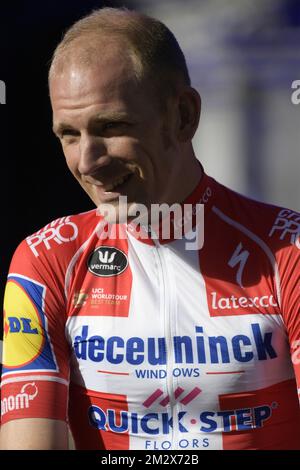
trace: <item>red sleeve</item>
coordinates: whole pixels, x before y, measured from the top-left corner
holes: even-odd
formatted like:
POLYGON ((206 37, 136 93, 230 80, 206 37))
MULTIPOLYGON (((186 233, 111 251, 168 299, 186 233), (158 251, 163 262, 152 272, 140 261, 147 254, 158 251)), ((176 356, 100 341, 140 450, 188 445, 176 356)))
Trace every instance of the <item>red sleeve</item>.
POLYGON ((3 365, 1 389, 1 418, 2 423, 15 419, 24 418, 48 418, 66 420, 69 372, 69 348, 65 335, 65 325, 66 315, 65 302, 59 262, 54 256, 49 257, 47 252, 40 256, 35 256, 25 240, 20 244, 13 257, 6 287, 4 305, 3 365))
MULTIPOLYGON (((300 248, 299 223, 298 226, 298 236, 295 237, 292 230, 292 222, 290 222, 291 228, 284 239, 285 245, 278 253, 278 261, 280 274, 281 296, 282 315, 285 323, 288 335, 292 360, 296 378, 299 398, 300 398, 300 248)), ((300 223, 300 216, 289 211, 296 216, 300 223)))

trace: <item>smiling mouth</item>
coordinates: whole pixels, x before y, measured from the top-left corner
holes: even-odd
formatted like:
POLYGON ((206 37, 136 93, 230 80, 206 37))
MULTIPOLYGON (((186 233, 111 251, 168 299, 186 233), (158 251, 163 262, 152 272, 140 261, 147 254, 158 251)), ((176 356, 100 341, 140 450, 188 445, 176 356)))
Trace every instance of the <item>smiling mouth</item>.
POLYGON ((127 182, 133 175, 134 173, 131 172, 127 174, 114 180, 114 182, 112 183, 107 184, 103 185, 105 193, 106 192, 111 192, 116 189, 120 186, 127 182))

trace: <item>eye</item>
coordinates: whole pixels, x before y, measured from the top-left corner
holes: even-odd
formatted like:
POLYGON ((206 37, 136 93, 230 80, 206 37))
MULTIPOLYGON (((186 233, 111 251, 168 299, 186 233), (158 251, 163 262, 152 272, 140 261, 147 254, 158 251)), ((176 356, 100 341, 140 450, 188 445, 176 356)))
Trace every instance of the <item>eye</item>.
POLYGON ((62 145, 68 145, 76 143, 78 139, 79 136, 80 138, 80 133, 74 129, 70 128, 64 128, 66 129, 62 129, 60 133, 58 135, 59 140, 60 140, 62 145))
POLYGON ((122 121, 112 121, 103 124, 103 129, 104 131, 109 130, 117 129, 121 128, 121 127, 126 125, 126 123, 122 121))
POLYGON ((78 136, 79 134, 76 130, 72 129, 65 129, 61 131, 60 137, 62 138, 68 136, 78 136))

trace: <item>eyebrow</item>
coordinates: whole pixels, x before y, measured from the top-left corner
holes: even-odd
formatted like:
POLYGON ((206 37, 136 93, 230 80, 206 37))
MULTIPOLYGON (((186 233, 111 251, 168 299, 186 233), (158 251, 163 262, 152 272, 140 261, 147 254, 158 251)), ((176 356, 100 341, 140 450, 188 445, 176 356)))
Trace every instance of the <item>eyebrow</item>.
MULTIPOLYGON (((124 112, 120 111, 122 112, 115 112, 99 113, 92 117, 90 120, 89 124, 96 123, 105 123, 111 121, 131 120, 132 122, 132 118, 129 117, 128 113, 124 112)), ((67 123, 63 122, 57 124, 53 124, 52 128, 54 133, 58 136, 63 130, 70 129, 76 131, 76 129, 71 125, 67 123)))
POLYGON ((119 111, 121 112, 114 112, 100 113, 96 115, 95 115, 94 119, 98 122, 116 121, 124 119, 128 119, 130 118, 128 114, 124 111, 119 111))
POLYGON ((72 126, 66 123, 62 122, 63 123, 55 124, 53 125, 52 129, 54 133, 54 134, 58 135, 61 134, 62 131, 66 129, 71 129, 75 131, 76 129, 72 126))

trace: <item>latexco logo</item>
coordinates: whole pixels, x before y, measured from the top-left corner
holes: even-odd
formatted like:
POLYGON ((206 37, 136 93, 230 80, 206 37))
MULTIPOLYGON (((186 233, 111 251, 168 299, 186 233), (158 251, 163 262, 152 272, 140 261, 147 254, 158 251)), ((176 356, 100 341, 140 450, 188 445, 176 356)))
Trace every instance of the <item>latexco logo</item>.
POLYGON ((88 270, 93 274, 100 277, 106 277, 115 276, 120 274, 124 272, 128 265, 128 259, 124 252, 119 249, 115 247, 103 246, 96 249, 90 256, 88 260, 88 270))
POLYGON ((242 308, 246 309, 254 307, 255 308, 263 308, 278 307, 278 304, 273 295, 269 295, 249 297, 235 297, 233 294, 229 297, 218 297, 217 292, 213 291, 215 292, 211 292, 212 300, 212 308, 216 310, 235 309, 242 308))

